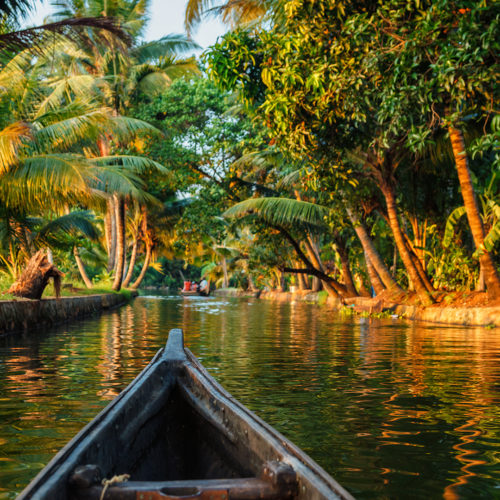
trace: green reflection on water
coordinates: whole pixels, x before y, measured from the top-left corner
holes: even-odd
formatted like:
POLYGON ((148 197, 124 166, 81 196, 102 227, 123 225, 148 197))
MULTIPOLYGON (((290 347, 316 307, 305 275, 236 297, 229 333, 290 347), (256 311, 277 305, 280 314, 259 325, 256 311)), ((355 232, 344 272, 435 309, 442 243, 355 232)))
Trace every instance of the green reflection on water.
POLYGON ((371 320, 364 318, 343 318, 326 309, 306 304, 278 304, 263 301, 165 297, 138 298, 129 306, 94 319, 27 336, 0 339, 0 498, 14 498, 51 456, 132 380, 165 342, 169 328, 180 327, 185 331, 186 343, 210 372, 237 398, 307 452, 358 498, 494 498, 500 493, 499 442, 500 333, 496 330, 426 327, 389 320, 371 320))

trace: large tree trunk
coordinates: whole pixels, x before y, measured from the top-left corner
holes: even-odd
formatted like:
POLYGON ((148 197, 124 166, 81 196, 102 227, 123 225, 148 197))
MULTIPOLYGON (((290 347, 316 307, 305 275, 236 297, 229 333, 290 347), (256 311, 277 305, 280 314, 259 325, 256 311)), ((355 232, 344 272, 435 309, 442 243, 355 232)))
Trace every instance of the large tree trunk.
POLYGON ((404 265, 415 287, 415 289, 420 300, 424 305, 431 305, 435 301, 429 293, 416 268, 405 241, 398 217, 397 208, 393 187, 387 183, 380 186, 386 202, 389 223, 395 242, 404 265))
POLYGON ((488 295, 491 299, 496 299, 500 297, 500 278, 491 255, 484 246, 484 228, 481 217, 471 178, 463 135, 461 131, 451 125, 448 129, 452 146, 457 171, 463 199, 469 224, 475 245, 479 252, 479 260, 482 267, 488 295))
POLYGON ((143 280, 150 263, 152 254, 152 246, 151 244, 147 242, 146 245, 146 251, 145 260, 143 266, 139 275, 136 280, 130 287, 132 289, 138 289, 143 280))
POLYGON ((115 277, 112 289, 116 291, 120 290, 123 277, 125 246, 125 204, 123 199, 114 193, 113 197, 115 201, 115 209, 117 237, 116 260, 115 273, 115 277))
POLYGON ((54 265, 49 262, 44 250, 39 250, 28 262, 19 279, 11 286, 7 292, 20 297, 39 300, 42 296, 43 292, 48 284, 49 280, 53 278, 56 296, 60 297, 60 290, 63 273, 57 269, 54 265))
POLYGON ((387 268, 375 247, 371 238, 362 222, 350 208, 346 208, 346 211, 356 233, 361 243, 367 264, 368 266, 368 259, 387 289, 394 291, 403 291, 397 283, 387 268))
POLYGON ((73 249, 75 260, 77 264, 78 269, 86 287, 89 289, 93 288, 93 284, 92 282, 89 278, 87 274, 83 263, 79 255, 78 249, 76 245, 75 245, 73 249))

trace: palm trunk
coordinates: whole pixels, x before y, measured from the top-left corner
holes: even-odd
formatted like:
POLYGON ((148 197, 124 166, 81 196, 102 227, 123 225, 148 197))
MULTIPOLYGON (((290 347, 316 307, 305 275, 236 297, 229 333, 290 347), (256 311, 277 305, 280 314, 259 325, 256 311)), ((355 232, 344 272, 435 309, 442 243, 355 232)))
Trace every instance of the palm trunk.
MULTIPOLYGON (((309 286, 306 275, 305 275, 301 273, 296 273, 297 281, 299 288, 301 291, 310 289, 309 286)), ((299 265, 296 261, 294 265, 298 268, 300 264, 299 265)))
POLYGON ((124 200, 114 193, 113 197, 116 211, 115 210, 116 224, 117 240, 116 256, 115 277, 112 289, 116 291, 119 291, 121 287, 123 276, 124 263, 125 245, 125 207, 124 200))
POLYGON ((150 243, 146 243, 146 251, 145 260, 143 266, 139 275, 136 280, 130 287, 132 289, 138 289, 143 280, 150 263, 151 259, 152 251, 152 246, 150 243))
POLYGON ((379 295, 381 293, 386 289, 376 270, 369 259, 370 258, 366 258, 365 260, 368 274, 370 279, 371 284, 375 293, 375 295, 379 295))
POLYGON ((500 297, 500 278, 491 255, 484 246, 484 228, 473 186, 470 173, 463 135, 460 130, 452 126, 448 128, 463 199, 469 224, 475 245, 480 253, 479 260, 483 271, 488 297, 494 300, 500 297))
POLYGON ((414 286, 419 298, 424 305, 431 305, 435 301, 429 293, 416 268, 409 251, 399 222, 394 191, 390 184, 384 183, 381 187, 386 203, 389 223, 395 242, 404 265, 414 286))
POLYGON ((365 257, 365 260, 368 264, 368 260, 375 269, 386 288, 393 291, 403 291, 397 283, 387 268, 375 247, 372 240, 367 231, 364 225, 350 208, 345 208, 348 216, 361 243, 365 257))
POLYGON ((136 260, 137 255, 138 241, 138 235, 137 232, 134 238, 132 250, 131 254, 128 268, 127 273, 122 283, 122 287, 126 288, 129 284, 132 278, 134 268, 136 260))
POLYGON ((354 297, 359 295, 356 289, 352 276, 349 263, 348 253, 344 243, 340 237, 337 237, 335 240, 338 252, 340 257, 342 268, 342 277, 348 293, 348 296, 354 297))
POLYGON ((229 280, 227 268, 227 262, 225 257, 222 257, 222 263, 221 261, 223 273, 223 288, 228 288, 229 286, 229 280))
MULTIPOLYGON (((305 245, 309 259, 313 264, 316 268, 323 272, 326 272, 320 256, 318 247, 310 235, 308 235, 305 241, 305 245)), ((318 277, 314 276, 312 282, 312 291, 319 292, 323 287, 329 295, 336 298, 340 296, 341 291, 336 289, 331 283, 324 281, 320 280, 318 277)))
POLYGON ((110 272, 115 268, 116 260, 117 237, 116 222, 116 212, 114 200, 114 197, 112 197, 107 200, 107 210, 105 222, 107 231, 107 238, 109 238, 108 251, 108 258, 107 271, 110 272))
POLYGON ((73 249, 73 251, 76 263, 81 276, 84 283, 87 288, 89 289, 93 288, 93 284, 91 280, 89 278, 87 274, 83 263, 79 255, 78 249, 76 245, 75 245, 73 249))
POLYGON ((413 246, 406 233, 402 232, 405 239, 410 256, 419 276, 426 288, 428 292, 433 293, 434 289, 422 265, 422 262, 414 251, 413 246))

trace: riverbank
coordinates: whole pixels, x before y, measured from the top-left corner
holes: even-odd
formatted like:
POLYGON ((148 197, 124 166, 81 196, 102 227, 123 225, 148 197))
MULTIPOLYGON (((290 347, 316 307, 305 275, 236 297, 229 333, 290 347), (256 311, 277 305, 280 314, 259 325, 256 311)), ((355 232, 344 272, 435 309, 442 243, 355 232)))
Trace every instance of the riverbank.
POLYGON ((440 304, 428 307, 424 307, 413 304, 400 303, 390 300, 385 300, 377 297, 373 298, 359 297, 346 299, 343 304, 340 300, 329 296, 324 292, 299 291, 293 292, 263 291, 256 294, 237 289, 229 288, 214 291, 217 296, 248 297, 258 297, 265 300, 271 300, 279 302, 293 302, 302 301, 326 306, 336 310, 351 310, 359 313, 378 314, 385 313, 412 320, 439 324, 469 326, 500 327, 500 306, 444 306, 440 304))
POLYGON ((0 335, 26 331, 34 328, 45 327, 91 315, 106 310, 123 305, 137 295, 136 291, 124 290, 120 292, 80 296, 62 297, 58 299, 54 298, 43 298, 39 300, 22 299, 0 300, 0 335))

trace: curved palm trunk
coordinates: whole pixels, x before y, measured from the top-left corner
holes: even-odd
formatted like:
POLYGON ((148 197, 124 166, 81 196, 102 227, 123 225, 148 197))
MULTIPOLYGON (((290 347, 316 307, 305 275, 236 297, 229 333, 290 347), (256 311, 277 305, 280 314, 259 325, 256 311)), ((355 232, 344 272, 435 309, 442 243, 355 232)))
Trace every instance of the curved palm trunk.
POLYGON ((83 262, 80 257, 79 254, 77 246, 74 246, 73 251, 76 263, 81 276, 84 283, 87 288, 89 289, 93 288, 93 284, 91 280, 89 278, 86 272, 83 262))
MULTIPOLYGON (((311 289, 316 292, 321 291, 322 287, 331 296, 337 298, 341 295, 344 295, 346 291, 345 287, 336 286, 329 282, 319 279, 319 277, 313 276, 312 286, 311 289)), ((310 235, 308 235, 305 241, 305 245, 309 259, 317 269, 324 273, 325 269, 323 264, 319 255, 319 251, 314 241, 310 235)))
POLYGON ((353 297, 359 296, 355 286, 350 268, 348 253, 344 243, 340 237, 337 237, 335 240, 337 248, 341 262, 342 268, 342 277, 348 293, 348 296, 353 297))
POLYGON ((152 254, 152 245, 148 243, 146 243, 146 254, 144 263, 140 273, 136 280, 130 287, 132 289, 138 289, 143 280, 150 263, 152 254))
POLYGON ((500 278, 490 253, 484 247, 484 228, 473 186, 470 173, 463 135, 461 131, 451 125, 448 129, 452 146, 457 171, 463 199, 468 221, 476 248, 480 251, 480 255, 479 260, 482 268, 488 296, 492 299, 496 299, 500 297, 500 278))
POLYGON ((122 287, 127 287, 131 281, 135 264, 137 255, 138 241, 138 234, 136 234, 134 238, 132 250, 131 254, 128 268, 127 273, 122 283, 122 287))
POLYGON ((387 268, 375 247, 372 240, 367 231, 364 225, 350 208, 346 208, 346 211, 360 242, 362 246, 365 258, 368 267, 368 260, 376 271, 384 286, 390 290, 395 291, 402 291, 402 289, 397 283, 387 268))
POLYGON ((414 265, 418 273, 428 292, 432 293, 435 290, 429 279, 426 272, 425 273, 424 265, 421 260, 418 256, 413 244, 405 231, 402 230, 402 233, 411 258, 414 265))
POLYGON ((389 219, 389 223, 395 242, 404 265, 413 283, 418 296, 421 302, 425 305, 431 305, 435 301, 429 293, 416 268, 409 251, 399 222, 394 191, 392 187, 388 184, 383 184, 381 188, 383 194, 386 202, 387 212, 389 219))
POLYGON ((115 194, 113 196, 115 207, 117 238, 115 277, 112 289, 116 291, 120 290, 123 277, 125 248, 125 205, 124 200, 115 194))
POLYGON ((365 260, 368 274, 370 279, 371 284, 375 293, 375 295, 379 295, 381 293, 386 289, 376 270, 372 264, 369 258, 366 258, 365 260))

